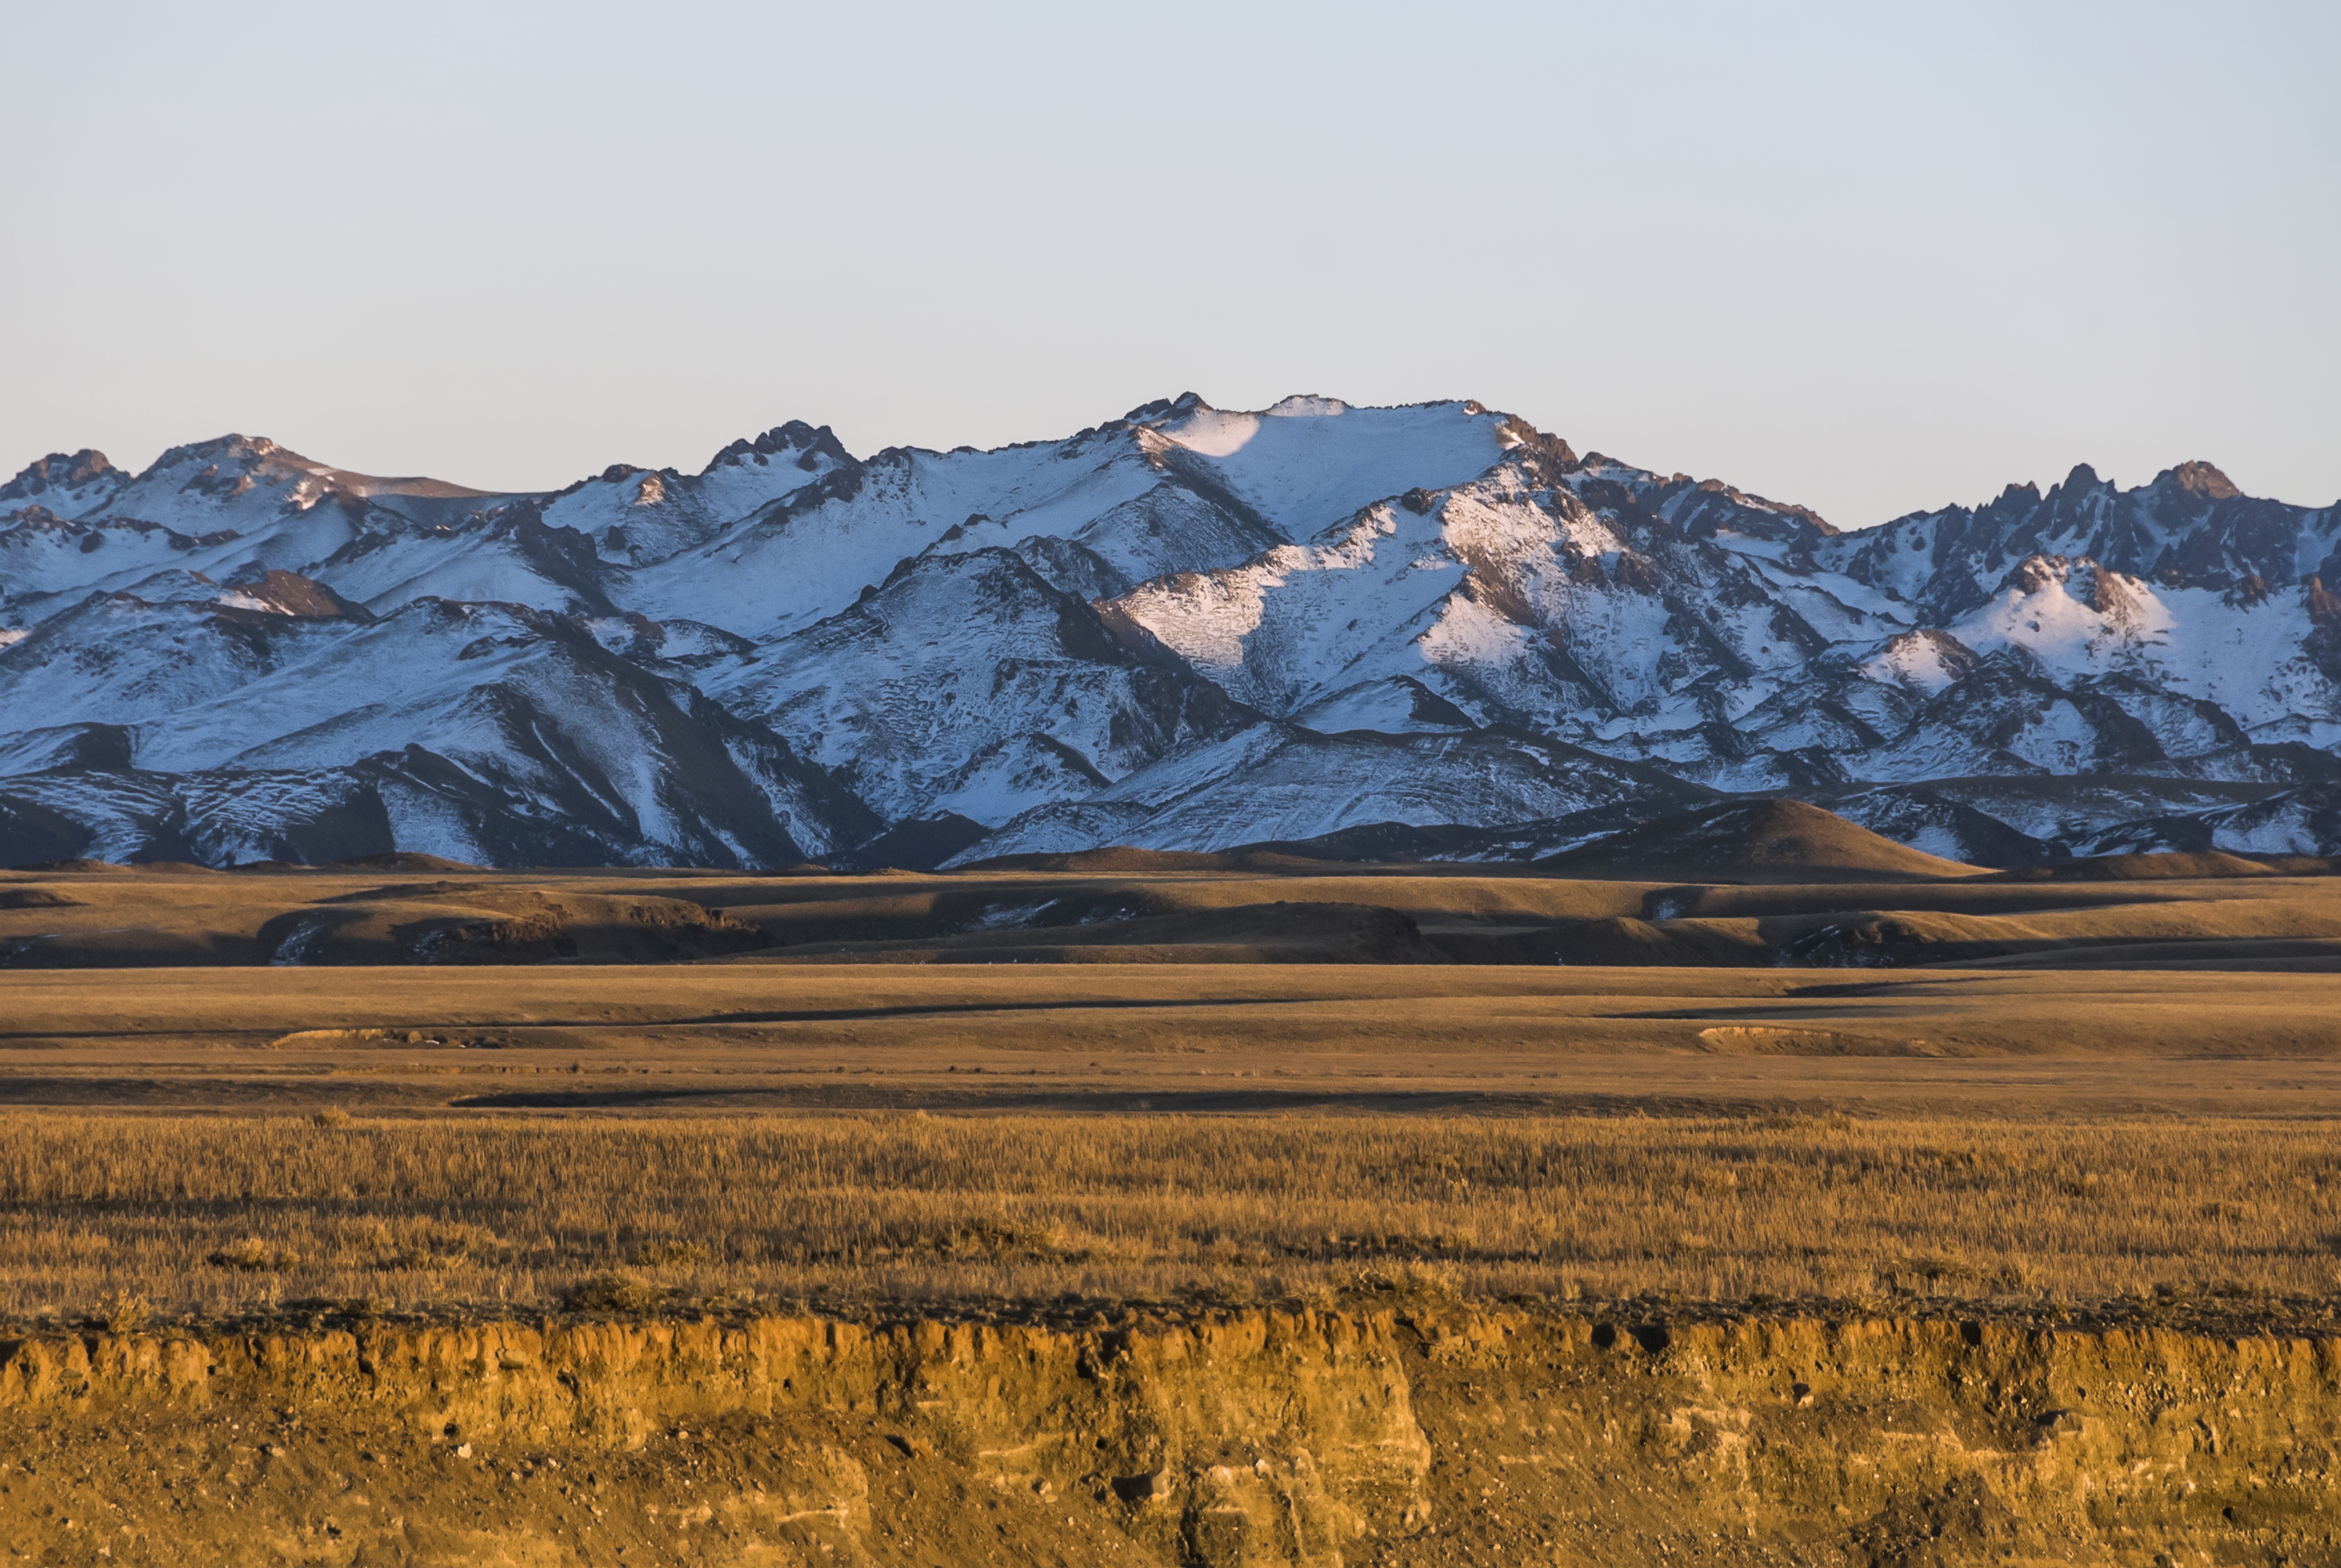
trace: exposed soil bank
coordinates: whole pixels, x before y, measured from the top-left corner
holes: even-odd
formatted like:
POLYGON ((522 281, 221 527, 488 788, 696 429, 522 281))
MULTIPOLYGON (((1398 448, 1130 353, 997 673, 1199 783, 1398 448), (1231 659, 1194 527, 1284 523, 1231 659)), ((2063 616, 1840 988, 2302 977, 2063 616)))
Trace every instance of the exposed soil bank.
POLYGON ((1349 1314, 1264 1310, 1056 1324, 843 1323, 809 1317, 422 1325, 384 1322, 32 1337, 0 1346, 0 1545, 30 1561, 204 1563, 1292 1563, 1726 1562, 2334 1563, 2341 1523, 2341 1345, 2321 1337, 2223 1338, 2171 1328, 2086 1330, 1908 1319, 1650 1323, 1446 1305, 1349 1314))

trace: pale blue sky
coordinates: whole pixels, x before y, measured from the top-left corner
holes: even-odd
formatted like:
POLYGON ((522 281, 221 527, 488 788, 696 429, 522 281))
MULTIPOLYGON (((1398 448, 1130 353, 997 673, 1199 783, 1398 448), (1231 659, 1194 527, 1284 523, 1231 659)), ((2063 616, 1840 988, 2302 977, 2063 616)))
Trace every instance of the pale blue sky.
POLYGON ((553 487, 616 461, 697 468, 725 441, 794 417, 832 424, 854 450, 1053 437, 1189 388, 1228 408, 1310 391, 1366 402, 1471 396, 1632 462, 1726 479, 1857 526, 2090 463, 2127 483, 2199 456, 2256 492, 2319 505, 2341 496, 2341 5, 2306 4, 1175 5, 10 5, 0 25, 0 473, 51 449, 95 445, 135 466, 166 445, 240 429, 347 467, 498 487, 553 487))

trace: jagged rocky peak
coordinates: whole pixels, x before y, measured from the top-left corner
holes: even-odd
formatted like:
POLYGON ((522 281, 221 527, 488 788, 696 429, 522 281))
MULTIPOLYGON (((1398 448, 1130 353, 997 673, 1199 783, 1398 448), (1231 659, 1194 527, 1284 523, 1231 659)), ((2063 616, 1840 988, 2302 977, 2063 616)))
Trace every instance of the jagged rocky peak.
POLYGON ((1573 462, 1568 483, 1575 494, 1606 518, 1635 526, 1657 528, 1660 532, 1687 541, 1710 540, 1722 536, 1783 545, 1801 553, 1840 532, 1809 507, 1771 501, 1714 479, 1699 481, 1681 472, 1661 475, 1597 452, 1573 462))
POLYGON ((209 494, 220 494, 233 488, 239 493, 252 487, 254 475, 264 469, 308 471, 324 467, 282 447, 270 439, 233 433, 167 449, 137 479, 144 482, 163 475, 188 474, 184 486, 209 494))
MULTIPOLYGON (((2064 556, 2035 554, 2027 558, 2017 565, 2001 585, 2000 591, 2027 595, 2037 593, 2068 581, 2073 574, 2075 562, 2064 556)), ((2094 569, 2095 563, 2082 558, 2087 566, 2094 569)))
POLYGON ((72 453, 51 453, 30 463, 5 485, 0 485, 0 506, 33 502, 59 492, 72 493, 120 480, 124 476, 101 452, 85 448, 72 453))
POLYGON ((2000 593, 2028 597, 2060 588, 2066 597, 2117 622, 2135 619, 2142 603, 2152 595, 2146 585, 2134 577, 2108 569, 2091 557, 2036 554, 2018 563, 2000 586, 2000 593))
POLYGON ((815 427, 801 421, 790 421, 752 438, 737 439, 720 450, 702 471, 709 474, 722 466, 743 463, 765 466, 786 461, 811 476, 832 467, 843 467, 856 461, 826 424, 815 427))
POLYGON ((622 462, 543 498, 545 521, 579 531, 605 561, 634 568, 656 565, 710 543, 733 523, 823 481, 850 483, 862 467, 828 429, 793 421, 725 445, 694 475, 670 467, 650 470, 622 462))
POLYGON ((2166 484, 2207 501, 2237 499, 2245 494, 2219 469, 2208 462, 2197 460, 2184 462, 2157 477, 2156 486, 2166 484))
POLYGON ((224 461, 244 463, 257 462, 281 452, 290 461, 305 463, 307 460, 283 448, 268 437, 232 432, 166 449, 150 468, 174 467, 192 461, 212 462, 224 461))
MULTIPOLYGON (((1552 464, 1556 475, 1574 472, 1581 467, 1581 461, 1567 440, 1541 430, 1529 422, 1512 414, 1498 416, 1498 440, 1508 453, 1545 459, 1552 464)), ((1477 402, 1466 402, 1466 409, 1478 409, 1477 402)))
POLYGON ((2166 589, 2198 589, 2262 600, 2272 584, 2293 583, 2324 557, 2341 521, 2341 509, 2313 510, 2246 496, 2209 462, 2191 461, 2166 471, 2148 484, 2124 490, 2082 463, 2044 495, 2035 484, 2010 485, 1987 504, 1908 514, 1881 527, 1832 540, 1821 553, 1822 564, 1908 601, 1923 618, 1948 623, 1969 614, 2000 592, 2009 571, 2032 556, 2086 557, 2116 572, 2166 589))
POLYGON ((1125 425, 1134 425, 1160 418, 1178 416, 1210 407, 1199 393, 1188 390, 1174 398, 1154 400, 1129 411, 1119 422, 1125 425))
POLYGON ((225 608, 254 610, 300 620, 348 620, 367 624, 377 619, 364 607, 345 599, 328 586, 292 571, 270 569, 254 578, 230 584, 216 600, 225 608))
POLYGON ((2075 561, 2067 583, 2067 592, 2113 623, 2128 624, 2137 620, 2152 593, 2136 578, 2106 568, 2086 557, 2075 561))

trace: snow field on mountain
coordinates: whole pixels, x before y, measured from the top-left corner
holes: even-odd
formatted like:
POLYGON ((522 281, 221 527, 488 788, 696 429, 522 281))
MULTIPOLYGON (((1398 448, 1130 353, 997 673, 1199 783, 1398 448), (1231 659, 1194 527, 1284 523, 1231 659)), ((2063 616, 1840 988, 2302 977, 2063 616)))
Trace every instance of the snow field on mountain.
POLYGON ((508 539, 469 533, 445 537, 424 535, 401 543, 400 547, 352 554, 324 568, 337 590, 382 614, 427 597, 456 601, 513 604, 556 611, 569 608, 577 598, 572 590, 548 580, 541 570, 522 557, 508 539))
POLYGON ((1204 407, 1148 432, 1164 443, 1203 457, 1234 495, 1296 538, 1306 537, 1374 501, 1414 488, 1442 489, 1469 481, 1496 463, 1509 445, 1500 417, 1459 402, 1388 409, 1354 409, 1335 400, 1294 397, 1256 414, 1230 413, 1204 407))
MULTIPOLYGON (((34 719, 134 725, 189 712, 241 690, 288 662, 300 664, 339 637, 343 626, 285 623, 266 638, 249 637, 237 624, 194 606, 101 596, 78 605, 45 622, 0 664, 0 713, 34 719)), ((346 706, 350 693, 318 691, 317 698, 328 707, 346 706)))

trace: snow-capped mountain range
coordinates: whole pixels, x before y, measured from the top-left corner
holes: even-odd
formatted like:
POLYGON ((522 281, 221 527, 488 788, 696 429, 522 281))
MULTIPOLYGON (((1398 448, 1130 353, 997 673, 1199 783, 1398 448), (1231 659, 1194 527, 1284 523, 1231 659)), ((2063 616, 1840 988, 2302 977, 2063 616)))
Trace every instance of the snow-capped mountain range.
POLYGON ((723 448, 699 474, 616 465, 558 491, 514 495, 351 473, 240 435, 174 449, 134 475, 91 452, 43 458, 0 489, 0 863, 69 858, 326 860, 400 848, 484 863, 780 865, 904 841, 904 824, 974 858, 1111 844, 1209 849, 1402 825, 1427 852, 1526 858, 1720 795, 1796 794, 1938 856, 2007 865, 2095 849, 2180 847, 2327 854, 2341 848, 2341 513, 2246 497, 2210 465, 2189 461, 2126 491, 2077 467, 2061 483, 1841 533, 1807 510, 1590 453, 1473 402, 1364 409, 1310 396, 1233 413, 1186 394, 1061 440, 992 450, 847 452, 827 430, 792 422, 723 448))

